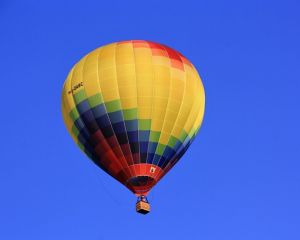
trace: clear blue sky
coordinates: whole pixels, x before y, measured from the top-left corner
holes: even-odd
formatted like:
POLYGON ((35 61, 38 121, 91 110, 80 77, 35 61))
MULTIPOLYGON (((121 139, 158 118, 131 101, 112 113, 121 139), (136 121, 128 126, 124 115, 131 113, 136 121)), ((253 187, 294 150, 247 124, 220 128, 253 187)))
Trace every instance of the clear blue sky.
POLYGON ((300 235, 300 66, 300 1, 264 1, 260 0, 244 1, 107 1, 26 1, 2 0, 0 4, 1 100, 1 127, 0 212, 0 239, 11 240, 48 240, 154 239, 254 240, 300 240, 300 235), (112 42, 127 39, 146 39, 166 44, 180 51, 194 63, 203 78, 207 100, 205 119, 199 135, 181 161, 153 190, 149 196, 153 211, 144 217, 135 213, 134 208, 136 199, 130 192, 87 160, 71 140, 64 126, 60 110, 62 85, 71 66, 85 54, 99 46, 112 42))

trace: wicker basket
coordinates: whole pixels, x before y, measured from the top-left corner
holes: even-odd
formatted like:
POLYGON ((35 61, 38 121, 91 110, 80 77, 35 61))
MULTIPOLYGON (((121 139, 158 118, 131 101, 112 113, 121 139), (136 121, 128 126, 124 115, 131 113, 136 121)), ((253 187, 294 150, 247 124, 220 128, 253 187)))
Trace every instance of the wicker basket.
POLYGON ((146 214, 150 212, 150 204, 146 202, 142 201, 138 201, 136 204, 136 210, 137 212, 142 214, 146 214))

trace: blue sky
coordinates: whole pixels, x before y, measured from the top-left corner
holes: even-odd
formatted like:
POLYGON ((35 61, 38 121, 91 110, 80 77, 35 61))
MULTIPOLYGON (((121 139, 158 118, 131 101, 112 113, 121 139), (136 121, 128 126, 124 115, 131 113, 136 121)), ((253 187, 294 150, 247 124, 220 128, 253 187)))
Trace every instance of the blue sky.
POLYGON ((1 0, 0 4, 1 100, 1 116, 0 222, 0 238, 7 240, 15 239, 46 240, 71 239, 75 240, 128 239, 136 238, 147 239, 267 240, 300 240, 300 127, 299 98, 300 86, 300 14, 300 3, 296 1, 257 1, 213 1, 33 1, 1 0), (127 39, 146 39, 166 44, 180 51, 195 64, 203 79, 207 101, 204 123, 198 136, 179 164, 155 187, 149 196, 152 206, 152 212, 145 216, 135 214, 134 207, 136 199, 130 192, 87 160, 71 140, 63 124, 60 107, 62 85, 71 66, 85 54, 99 46, 112 42, 127 39))

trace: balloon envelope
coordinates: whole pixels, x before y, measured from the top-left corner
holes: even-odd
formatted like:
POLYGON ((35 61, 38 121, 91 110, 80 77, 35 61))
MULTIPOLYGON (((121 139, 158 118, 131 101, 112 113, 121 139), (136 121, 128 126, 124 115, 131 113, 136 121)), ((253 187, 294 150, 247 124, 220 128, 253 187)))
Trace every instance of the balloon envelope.
POLYGON ((110 175, 119 181, 137 195, 146 195, 149 191, 179 160, 192 142, 201 124, 203 117, 205 100, 204 89, 200 78, 194 66, 180 53, 164 45, 152 42, 139 40, 133 40, 114 43, 101 47, 91 52, 81 59, 71 70, 64 84, 62 95, 62 110, 65 123, 73 139, 81 149, 93 162, 110 175))

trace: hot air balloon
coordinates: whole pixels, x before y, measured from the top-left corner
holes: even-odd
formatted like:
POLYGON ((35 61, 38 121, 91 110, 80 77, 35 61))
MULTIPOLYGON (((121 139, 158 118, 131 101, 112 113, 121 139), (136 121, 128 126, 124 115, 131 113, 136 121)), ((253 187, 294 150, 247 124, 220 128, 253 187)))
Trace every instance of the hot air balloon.
POLYGON ((138 197, 136 211, 145 214, 151 210, 146 196, 153 187, 180 159, 193 141, 201 125, 204 113, 205 95, 202 83, 197 71, 190 61, 177 51, 163 45, 149 41, 139 40, 132 40, 113 43, 99 48, 89 53, 76 63, 69 73, 63 87, 62 96, 62 111, 65 124, 74 141, 79 147, 97 166, 124 185, 138 197))

